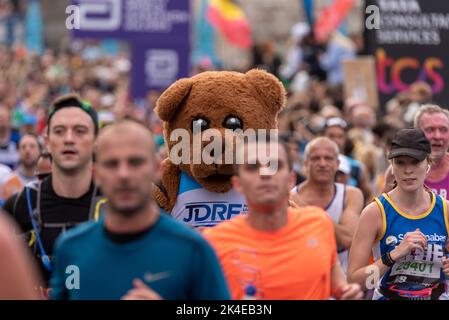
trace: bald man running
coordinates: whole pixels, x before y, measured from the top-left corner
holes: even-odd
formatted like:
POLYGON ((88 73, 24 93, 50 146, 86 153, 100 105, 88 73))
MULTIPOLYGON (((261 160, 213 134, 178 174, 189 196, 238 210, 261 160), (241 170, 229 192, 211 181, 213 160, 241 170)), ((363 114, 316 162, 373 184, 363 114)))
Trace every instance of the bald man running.
POLYGON ((165 214, 161 214, 151 195, 151 183, 155 178, 158 165, 150 132, 140 124, 130 121, 123 121, 106 127, 100 134, 96 146, 95 180, 108 200, 106 212, 98 222, 91 222, 67 232, 57 243, 55 250, 55 269, 51 281, 52 299, 228 299, 229 295, 221 268, 213 249, 198 233, 165 214), (66 269, 72 265, 72 273, 67 274, 66 269))
POLYGON ((308 175, 306 181, 297 186, 291 196, 291 201, 300 206, 309 206, 311 205, 320 207, 326 211, 334 222, 336 240, 338 247, 339 259, 344 271, 346 272, 349 257, 348 253, 352 243, 352 239, 357 226, 360 214, 363 208, 363 196, 361 191, 354 187, 348 186, 335 182, 335 177, 339 166, 338 147, 336 143, 325 137, 319 137, 309 142, 305 151, 305 165, 308 175))

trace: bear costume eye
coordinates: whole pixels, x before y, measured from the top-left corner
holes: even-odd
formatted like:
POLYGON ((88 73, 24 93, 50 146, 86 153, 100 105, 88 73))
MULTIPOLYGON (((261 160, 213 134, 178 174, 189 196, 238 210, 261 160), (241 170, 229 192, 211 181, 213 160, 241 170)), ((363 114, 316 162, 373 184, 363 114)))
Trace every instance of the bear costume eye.
POLYGON ((196 126, 198 127, 203 131, 209 128, 209 123, 207 119, 201 118, 197 118, 192 121, 192 132, 193 130, 194 132, 193 128, 196 126))
POLYGON ((223 125, 224 128, 232 130, 243 129, 243 125, 242 121, 238 118, 234 116, 229 116, 224 120, 223 125))

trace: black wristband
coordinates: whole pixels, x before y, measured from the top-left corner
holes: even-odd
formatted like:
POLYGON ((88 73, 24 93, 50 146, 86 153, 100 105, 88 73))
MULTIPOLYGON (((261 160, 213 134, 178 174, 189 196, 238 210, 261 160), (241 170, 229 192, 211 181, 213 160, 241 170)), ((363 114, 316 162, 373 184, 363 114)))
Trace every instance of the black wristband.
POLYGON ((387 266, 390 267, 392 267, 395 263, 395 262, 391 257, 390 253, 388 252, 384 254, 381 259, 382 259, 382 263, 387 266))

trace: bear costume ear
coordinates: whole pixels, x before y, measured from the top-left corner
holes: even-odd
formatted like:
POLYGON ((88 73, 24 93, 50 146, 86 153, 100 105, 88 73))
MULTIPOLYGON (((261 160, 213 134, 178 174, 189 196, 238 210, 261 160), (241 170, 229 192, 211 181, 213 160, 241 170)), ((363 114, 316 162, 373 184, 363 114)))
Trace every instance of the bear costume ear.
POLYGON ((273 75, 263 70, 257 69, 252 69, 245 74, 249 81, 253 86, 258 94, 262 97, 269 107, 276 113, 282 109, 285 105, 286 101, 286 92, 281 82, 273 75))
POLYGON ((174 83, 167 89, 163 93, 159 98, 156 104, 155 112, 159 117, 162 121, 170 121, 173 117, 177 110, 189 93, 192 85, 192 79, 184 78, 180 79, 174 83))

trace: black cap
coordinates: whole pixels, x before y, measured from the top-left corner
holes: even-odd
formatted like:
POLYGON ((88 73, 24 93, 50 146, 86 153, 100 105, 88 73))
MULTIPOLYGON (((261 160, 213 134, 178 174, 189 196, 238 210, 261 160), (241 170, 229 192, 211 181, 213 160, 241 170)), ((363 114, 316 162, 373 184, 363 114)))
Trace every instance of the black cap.
POLYGON ((403 129, 398 131, 394 137, 391 144, 390 151, 388 155, 388 159, 390 159, 401 156, 408 156, 420 161, 423 161, 431 152, 431 145, 429 141, 421 129, 403 129))

